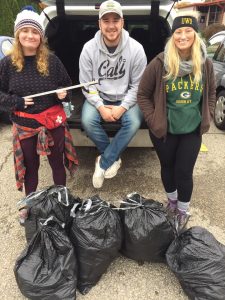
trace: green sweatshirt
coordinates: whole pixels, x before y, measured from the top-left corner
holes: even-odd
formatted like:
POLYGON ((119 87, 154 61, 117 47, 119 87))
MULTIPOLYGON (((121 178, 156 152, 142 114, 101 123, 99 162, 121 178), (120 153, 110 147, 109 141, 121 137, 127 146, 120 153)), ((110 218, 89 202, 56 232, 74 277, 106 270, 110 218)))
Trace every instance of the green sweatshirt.
POLYGON ((173 134, 183 134, 192 132, 198 127, 201 122, 201 99, 203 88, 202 81, 196 83, 190 74, 183 77, 179 77, 175 80, 168 80, 166 83, 167 105, 166 104, 167 109, 168 131, 173 134))
MULTIPOLYGON (((154 135, 159 138, 165 137, 168 131, 167 110, 166 104, 167 102, 166 83, 164 79, 165 75, 166 75, 164 67, 164 54, 160 53, 150 62, 144 72, 138 88, 138 103, 144 115, 144 118, 149 128, 154 135)), ((202 93, 201 115, 202 117, 200 127, 200 135, 208 131, 210 126, 210 120, 213 116, 216 98, 216 92, 215 79, 212 62, 207 57, 203 67, 204 81, 203 83, 204 87, 202 93)))

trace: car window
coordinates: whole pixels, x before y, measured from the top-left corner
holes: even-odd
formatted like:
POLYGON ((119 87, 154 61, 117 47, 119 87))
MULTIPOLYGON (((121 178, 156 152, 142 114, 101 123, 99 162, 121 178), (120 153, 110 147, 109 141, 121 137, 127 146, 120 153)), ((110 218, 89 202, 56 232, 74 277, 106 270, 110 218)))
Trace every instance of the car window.
POLYGON ((8 54, 12 47, 12 42, 9 40, 4 40, 2 43, 1 47, 2 49, 2 53, 6 56, 8 54))
POLYGON ((223 42, 222 46, 216 56, 215 60, 219 62, 225 62, 225 45, 223 42))
POLYGON ((215 53, 223 40, 225 39, 225 34, 219 34, 217 35, 216 35, 209 39, 207 49, 207 53, 208 57, 213 58, 215 53))

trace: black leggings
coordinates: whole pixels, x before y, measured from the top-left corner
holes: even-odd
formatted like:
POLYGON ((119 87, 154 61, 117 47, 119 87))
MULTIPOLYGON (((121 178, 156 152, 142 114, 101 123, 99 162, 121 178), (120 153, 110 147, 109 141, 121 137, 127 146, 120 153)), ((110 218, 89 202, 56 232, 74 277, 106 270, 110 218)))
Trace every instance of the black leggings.
POLYGON ((150 136, 153 144, 155 148, 157 154, 160 161, 161 169, 161 177, 164 187, 164 188, 167 193, 174 192, 176 189, 178 192, 178 200, 182 202, 188 202, 190 201, 193 189, 193 171, 194 167, 201 145, 202 137, 197 131, 192 133, 186 134, 174 135, 168 133, 166 139, 160 139, 156 137, 150 132, 150 136))

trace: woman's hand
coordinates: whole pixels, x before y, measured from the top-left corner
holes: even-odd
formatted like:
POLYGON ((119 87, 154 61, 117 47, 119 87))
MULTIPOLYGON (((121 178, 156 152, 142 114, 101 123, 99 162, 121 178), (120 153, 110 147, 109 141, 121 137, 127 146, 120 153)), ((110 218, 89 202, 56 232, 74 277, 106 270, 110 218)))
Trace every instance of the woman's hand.
POLYGON ((63 90, 60 90, 57 92, 56 93, 59 100, 61 100, 65 99, 65 98, 67 95, 67 91, 66 91, 62 89, 63 90))
POLYGON ((28 106, 33 105, 34 105, 33 98, 24 98, 24 108, 26 109, 28 106))

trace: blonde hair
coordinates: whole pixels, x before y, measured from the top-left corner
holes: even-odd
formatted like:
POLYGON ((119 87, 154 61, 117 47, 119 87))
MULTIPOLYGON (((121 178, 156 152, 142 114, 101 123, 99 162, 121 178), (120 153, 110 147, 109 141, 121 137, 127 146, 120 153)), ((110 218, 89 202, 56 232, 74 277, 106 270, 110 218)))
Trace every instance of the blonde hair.
MULTIPOLYGON (((37 50, 36 57, 37 69, 40 74, 46 77, 49 73, 49 63, 48 65, 49 50, 45 42, 42 38, 39 46, 37 50)), ((24 66, 24 57, 21 44, 20 45, 19 38, 19 34, 20 30, 18 30, 15 35, 15 38, 12 50, 11 49, 10 54, 12 61, 12 63, 15 67, 18 72, 21 72, 24 66)))
MULTIPOLYGON (((179 68, 181 59, 177 48, 174 42, 174 38, 173 36, 168 40, 167 45, 167 51, 166 51, 164 60, 167 67, 167 73, 165 77, 166 80, 171 79, 175 80, 178 76, 179 68)), ((197 82, 202 79, 202 72, 201 68, 202 62, 201 41, 201 40, 197 33, 195 31, 195 38, 191 48, 191 55, 190 60, 191 58, 193 66, 193 70, 192 72, 194 77, 194 81, 197 82)))

